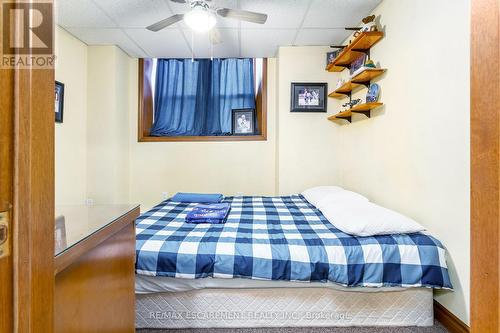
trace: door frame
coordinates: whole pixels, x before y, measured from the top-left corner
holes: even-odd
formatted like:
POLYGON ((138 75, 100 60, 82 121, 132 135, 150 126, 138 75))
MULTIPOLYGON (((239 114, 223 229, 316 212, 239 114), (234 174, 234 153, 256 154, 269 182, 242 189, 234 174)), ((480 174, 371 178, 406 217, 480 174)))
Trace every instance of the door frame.
POLYGON ((500 211, 499 188, 500 174, 499 170, 500 132, 500 107, 499 24, 499 0, 471 0, 471 91, 470 115, 471 149, 471 201, 471 270, 470 301, 471 331, 481 333, 500 332, 499 314, 500 310, 499 302, 500 282, 499 268, 500 262, 500 236, 499 231, 500 211))
MULTIPOLYGON (((0 200, 6 202, 5 207, 10 207, 9 237, 10 255, 0 260, 0 278, 2 285, 0 292, 9 308, 2 307, 0 331, 11 332, 52 332, 54 325, 54 225, 54 144, 54 69, 11 68, 0 69, 2 93, 2 119, 5 132, 0 133, 0 142, 7 143, 10 148, 6 150, 0 150, 0 157, 6 161, 0 165, 3 176, 2 183, 8 185, 10 190, 1 193, 0 200), (8 309, 6 314, 3 309, 8 309)), ((20 1, 14 0, 9 2, 34 3, 38 0, 20 1)))
POLYGON ((55 181, 54 166, 55 162, 54 147, 54 69, 16 70, 15 99, 16 103, 14 133, 15 140, 14 157, 13 243, 14 303, 14 328, 20 332, 53 332, 54 286, 55 282, 54 265, 55 181))

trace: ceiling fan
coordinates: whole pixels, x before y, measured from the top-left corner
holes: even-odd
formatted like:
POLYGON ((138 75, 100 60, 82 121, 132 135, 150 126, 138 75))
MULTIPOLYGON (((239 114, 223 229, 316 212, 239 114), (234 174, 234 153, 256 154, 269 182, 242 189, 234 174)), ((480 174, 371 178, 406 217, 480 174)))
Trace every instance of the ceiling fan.
POLYGON ((206 32, 211 30, 215 26, 217 15, 221 17, 233 19, 260 24, 264 24, 267 19, 267 14, 235 9, 223 8, 217 8, 210 5, 211 0, 170 0, 173 2, 187 4, 190 6, 190 11, 184 14, 176 14, 151 25, 146 28, 151 31, 156 32, 165 28, 182 20, 193 30, 197 32, 206 32))

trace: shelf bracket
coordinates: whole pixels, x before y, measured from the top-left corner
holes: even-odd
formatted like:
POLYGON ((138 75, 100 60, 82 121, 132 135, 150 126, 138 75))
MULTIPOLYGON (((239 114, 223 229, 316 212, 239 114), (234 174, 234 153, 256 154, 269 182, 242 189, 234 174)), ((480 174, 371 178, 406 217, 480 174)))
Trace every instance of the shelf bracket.
POLYGON ((352 118, 351 116, 346 116, 348 117, 337 117, 337 119, 340 119, 347 120, 350 124, 352 121, 351 122, 352 118))
POLYGON ((363 114, 367 117, 370 118, 371 116, 371 112, 370 110, 366 111, 353 111, 355 110, 351 111, 354 113, 358 113, 363 114))

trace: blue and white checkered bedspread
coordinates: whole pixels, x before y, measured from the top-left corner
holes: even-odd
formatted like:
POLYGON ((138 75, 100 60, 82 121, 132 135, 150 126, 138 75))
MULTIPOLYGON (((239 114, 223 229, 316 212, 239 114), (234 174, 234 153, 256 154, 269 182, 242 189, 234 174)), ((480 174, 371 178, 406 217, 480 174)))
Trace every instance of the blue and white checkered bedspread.
POLYGON ((144 214, 137 220, 136 274, 185 278, 201 278, 205 277, 300 281, 329 281, 346 286, 380 287, 385 286, 452 288, 445 260, 445 250, 439 241, 430 236, 419 233, 400 235, 365 237, 355 237, 344 233, 334 227, 318 210, 299 195, 280 197, 229 197, 224 200, 232 205, 226 224, 185 224, 185 216, 196 204, 165 201, 144 214))

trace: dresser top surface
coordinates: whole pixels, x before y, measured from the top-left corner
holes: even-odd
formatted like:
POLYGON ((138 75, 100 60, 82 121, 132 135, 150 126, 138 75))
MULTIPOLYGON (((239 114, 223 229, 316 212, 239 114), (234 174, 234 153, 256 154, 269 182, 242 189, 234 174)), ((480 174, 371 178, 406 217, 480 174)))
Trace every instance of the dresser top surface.
POLYGON ((59 255, 89 237, 98 232, 140 206, 136 204, 112 204, 110 205, 64 205, 56 206, 55 210, 56 214, 55 223, 55 256, 59 255))

